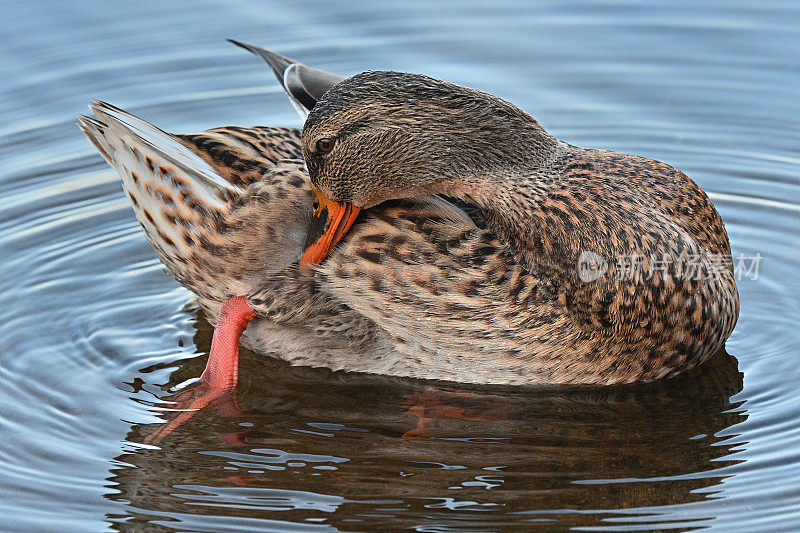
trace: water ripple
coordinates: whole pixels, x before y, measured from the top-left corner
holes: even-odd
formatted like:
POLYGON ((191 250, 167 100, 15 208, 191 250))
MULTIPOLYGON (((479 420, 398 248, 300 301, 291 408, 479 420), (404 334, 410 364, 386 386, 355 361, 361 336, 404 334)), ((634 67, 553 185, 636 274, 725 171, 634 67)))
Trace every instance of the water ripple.
POLYGON ((687 2, 642 5, 636 2, 471 6, 449 2, 403 6, 383 2, 348 6, 202 2, 147 6, 137 3, 61 5, 58 16, 25 2, 12 2, 0 27, 0 114, 0 253, 5 274, 0 281, 0 510, 16 530, 356 530, 412 528, 420 531, 518 529, 536 525, 614 530, 711 527, 727 530, 800 529, 796 466, 800 458, 800 418, 797 413, 800 341, 795 331, 800 309, 800 159, 797 152, 799 9, 781 2, 695 4, 687 2), (156 260, 127 205, 116 178, 74 126, 76 117, 94 97, 115 102, 171 131, 195 131, 224 124, 299 125, 272 78, 255 59, 223 43, 226 36, 261 43, 320 67, 348 75, 370 67, 423 72, 494 92, 530 110, 551 132, 574 144, 602 147, 662 159, 686 171, 710 194, 726 222, 735 255, 762 256, 758 279, 740 279, 742 316, 726 350, 687 376, 649 385, 595 389, 432 388, 426 383, 293 367, 244 351, 239 399, 243 414, 206 413, 159 447, 140 444, 160 420, 161 398, 201 374, 212 330, 156 260), (434 394, 445 407, 427 420, 430 440, 400 438, 420 422, 412 405, 434 394))

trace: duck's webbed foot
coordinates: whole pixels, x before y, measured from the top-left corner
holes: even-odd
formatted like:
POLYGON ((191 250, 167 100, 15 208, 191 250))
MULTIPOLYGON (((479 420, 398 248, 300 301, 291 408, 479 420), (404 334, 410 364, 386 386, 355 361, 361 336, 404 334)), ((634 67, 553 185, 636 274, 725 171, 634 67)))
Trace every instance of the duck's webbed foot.
POLYGON ((238 380, 238 347, 240 338, 248 324, 256 315, 244 296, 238 296, 225 303, 219 315, 214 332, 208 361, 205 370, 196 386, 177 395, 175 410, 181 413, 176 417, 145 438, 145 443, 156 443, 181 426, 201 410, 213 406, 218 406, 223 411, 233 416, 241 413, 235 398, 235 390, 238 380))

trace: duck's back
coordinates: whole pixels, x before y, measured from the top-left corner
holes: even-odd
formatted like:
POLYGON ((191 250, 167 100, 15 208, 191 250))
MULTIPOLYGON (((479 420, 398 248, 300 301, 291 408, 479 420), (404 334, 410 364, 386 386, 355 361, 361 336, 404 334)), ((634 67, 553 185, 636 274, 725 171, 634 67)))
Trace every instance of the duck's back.
POLYGON ((615 232, 623 233, 625 229, 638 230, 635 215, 642 212, 652 215, 659 213, 682 228, 692 239, 708 253, 730 254, 728 236, 721 218, 705 192, 686 174, 665 163, 644 157, 605 150, 569 147, 568 156, 561 159, 553 170, 555 175, 551 198, 567 198, 572 212, 578 216, 583 211, 586 220, 599 219, 615 232))
POLYGON ((618 361, 608 372, 623 371, 628 361, 632 372, 639 366, 649 379, 670 375, 695 365, 719 349, 732 331, 738 317, 739 305, 728 237, 721 218, 704 191, 685 174, 664 163, 650 159, 603 150, 569 147, 567 153, 553 169, 553 183, 549 193, 535 212, 543 226, 541 251, 545 266, 554 266, 564 286, 562 299, 570 314, 595 339, 614 339, 607 347, 618 361))

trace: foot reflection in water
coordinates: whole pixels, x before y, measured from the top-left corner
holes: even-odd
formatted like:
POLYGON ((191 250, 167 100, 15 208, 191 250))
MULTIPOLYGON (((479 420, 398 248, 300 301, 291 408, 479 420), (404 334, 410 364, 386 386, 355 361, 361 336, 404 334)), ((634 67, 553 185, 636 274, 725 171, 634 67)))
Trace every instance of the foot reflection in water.
MULTIPOLYGON (((205 410, 153 447, 117 456, 120 465, 109 480, 114 490, 107 498, 127 504, 128 516, 108 516, 111 521, 192 529, 192 524, 204 524, 203 528, 325 526, 359 530, 383 527, 435 526, 457 520, 462 527, 521 526, 542 520, 559 527, 601 525, 601 519, 620 514, 615 510, 683 504, 705 499, 721 481, 731 447, 715 434, 746 419, 729 399, 742 389, 742 376, 733 357, 721 351, 701 367, 675 379, 642 385, 603 387, 481 387, 342 373, 296 367, 243 350, 238 398, 241 414, 205 410)), ((181 361, 170 386, 201 373, 205 358, 181 361)), ((204 351, 210 346, 211 329, 200 316, 194 343, 204 351)), ((140 444, 155 426, 132 426, 127 440, 140 444)))

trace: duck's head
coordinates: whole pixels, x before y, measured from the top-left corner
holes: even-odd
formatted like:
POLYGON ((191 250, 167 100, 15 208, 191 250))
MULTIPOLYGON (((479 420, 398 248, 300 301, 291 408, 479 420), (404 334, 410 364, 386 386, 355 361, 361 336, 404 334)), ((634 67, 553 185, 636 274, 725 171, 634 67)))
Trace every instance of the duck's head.
POLYGON ((467 181, 493 172, 500 168, 520 168, 541 159, 541 153, 551 138, 532 117, 514 105, 488 93, 421 75, 384 71, 370 71, 348 78, 332 88, 320 99, 307 118, 302 135, 303 153, 316 194, 314 221, 302 263, 320 263, 352 225, 359 211, 387 200, 445 192, 454 196, 469 196, 469 191, 462 191, 467 181))

